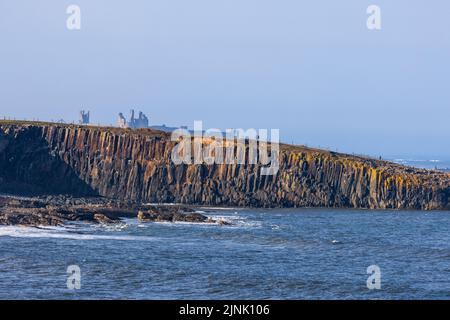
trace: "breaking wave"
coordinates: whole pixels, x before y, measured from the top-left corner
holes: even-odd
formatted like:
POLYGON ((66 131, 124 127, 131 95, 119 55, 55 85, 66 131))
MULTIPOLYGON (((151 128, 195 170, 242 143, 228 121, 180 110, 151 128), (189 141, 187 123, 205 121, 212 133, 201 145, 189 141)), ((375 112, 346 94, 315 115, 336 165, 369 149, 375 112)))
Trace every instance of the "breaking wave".
POLYGON ((103 235, 74 232, 73 228, 55 227, 30 227, 8 226, 0 227, 0 237, 31 238, 53 238, 58 239, 81 240, 108 240, 131 241, 155 241, 157 238, 145 236, 113 235, 103 235))

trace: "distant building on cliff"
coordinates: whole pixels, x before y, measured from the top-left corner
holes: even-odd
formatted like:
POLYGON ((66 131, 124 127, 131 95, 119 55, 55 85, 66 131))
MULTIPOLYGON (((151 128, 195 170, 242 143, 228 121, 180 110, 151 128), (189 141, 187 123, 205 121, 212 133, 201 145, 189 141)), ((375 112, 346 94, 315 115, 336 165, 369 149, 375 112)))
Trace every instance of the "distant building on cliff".
POLYGON ((128 128, 133 129, 148 128, 168 132, 172 132, 178 129, 183 129, 188 130, 188 126, 174 127, 169 127, 164 124, 162 125, 156 125, 150 126, 148 117, 142 112, 139 112, 138 116, 139 117, 135 118, 135 111, 130 109, 130 117, 128 122, 123 113, 119 113, 117 123, 118 128, 128 128))
POLYGON ((172 132, 178 129, 183 129, 189 131, 187 126, 173 127, 169 127, 164 124, 162 125, 154 125, 149 127, 149 128, 161 131, 168 132, 172 132))
POLYGON ((118 127, 123 128, 129 128, 133 129, 144 128, 148 128, 149 126, 149 122, 148 118, 143 112, 139 112, 138 117, 139 118, 135 118, 135 111, 131 109, 130 114, 131 112, 129 121, 127 121, 123 114, 119 112, 119 115, 117 123, 118 127))
POLYGON ((87 113, 85 110, 81 110, 80 113, 80 118, 79 123, 83 125, 84 124, 89 124, 90 122, 90 114, 89 110, 87 113))

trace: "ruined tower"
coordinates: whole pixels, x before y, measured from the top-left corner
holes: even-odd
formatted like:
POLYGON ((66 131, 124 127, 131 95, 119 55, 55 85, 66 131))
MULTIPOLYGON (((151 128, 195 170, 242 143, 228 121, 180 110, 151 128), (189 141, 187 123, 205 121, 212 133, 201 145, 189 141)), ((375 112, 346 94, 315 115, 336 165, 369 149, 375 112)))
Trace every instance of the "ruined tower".
POLYGON ((132 110, 130 110, 130 118, 128 122, 121 112, 120 114, 119 112, 119 117, 117 123, 118 127, 123 128, 129 128, 133 129, 144 128, 148 128, 149 126, 149 122, 148 118, 143 112, 139 112, 138 117, 139 118, 135 118, 135 112, 132 108, 132 110))
POLYGON ((80 118, 79 123, 83 125, 84 124, 89 124, 90 120, 90 111, 86 112, 85 110, 81 110, 80 113, 80 118))

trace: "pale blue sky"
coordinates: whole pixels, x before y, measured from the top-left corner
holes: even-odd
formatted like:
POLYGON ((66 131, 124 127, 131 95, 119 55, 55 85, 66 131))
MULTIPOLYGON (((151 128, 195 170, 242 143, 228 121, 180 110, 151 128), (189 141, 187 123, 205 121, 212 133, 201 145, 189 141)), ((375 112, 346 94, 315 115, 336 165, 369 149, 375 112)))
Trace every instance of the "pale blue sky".
POLYGON ((0 116, 76 120, 81 107, 91 110, 93 121, 106 124, 115 123, 118 111, 127 112, 131 107, 146 112, 152 124, 193 125, 193 120, 203 120, 206 127, 279 128, 283 141, 328 147, 342 151, 379 155, 401 155, 450 156, 449 144, 450 132, 450 91, 448 78, 450 74, 450 2, 446 0, 341 0, 310 0, 144 0, 117 1, 95 0, 0 0, 0 116), (81 6, 82 23, 80 32, 66 30, 66 8, 70 3, 81 6), (366 8, 371 4, 380 5, 382 12, 382 31, 369 31, 366 27, 366 8))

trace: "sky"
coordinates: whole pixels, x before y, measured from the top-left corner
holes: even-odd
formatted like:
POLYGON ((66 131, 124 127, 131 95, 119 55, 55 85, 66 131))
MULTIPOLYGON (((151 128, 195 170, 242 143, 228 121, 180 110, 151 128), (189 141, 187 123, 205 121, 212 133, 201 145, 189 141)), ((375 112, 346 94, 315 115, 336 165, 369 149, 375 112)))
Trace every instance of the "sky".
POLYGON ((280 129, 281 140, 288 143, 305 144, 345 152, 387 157, 450 157, 450 90, 448 78, 450 71, 450 2, 446 0, 344 0, 340 1, 330 0, 135 0, 123 1, 89 0, 0 0, 0 117, 77 121, 79 109, 91 110, 91 122, 115 125, 119 111, 127 115, 130 109, 141 110, 149 116, 151 125, 186 126, 192 127, 195 120, 202 120, 205 128, 253 128, 280 129), (81 8, 81 30, 70 30, 66 28, 67 8, 72 3, 81 8), (381 30, 369 30, 366 25, 368 5, 378 5, 381 9, 381 30))

